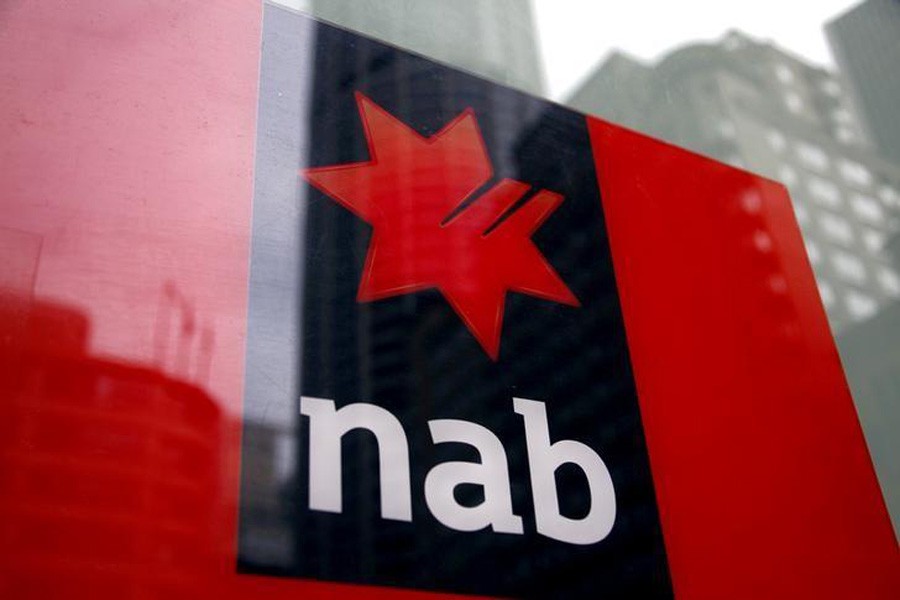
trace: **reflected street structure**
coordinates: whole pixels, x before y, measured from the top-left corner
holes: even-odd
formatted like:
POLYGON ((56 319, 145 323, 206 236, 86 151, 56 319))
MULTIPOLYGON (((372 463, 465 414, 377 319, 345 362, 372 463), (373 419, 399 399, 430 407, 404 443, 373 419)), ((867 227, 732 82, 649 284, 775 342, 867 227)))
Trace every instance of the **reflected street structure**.
POLYGON ((218 499, 224 483, 220 461, 229 424, 215 401, 203 389, 148 366, 89 354, 90 320, 75 307, 34 299, 6 288, 0 292, 0 333, 5 341, 0 352, 0 475, 0 559, 7 574, 0 577, 0 592, 6 584, 13 597, 26 588, 35 597, 53 597, 57 579, 78 579, 80 592, 96 597, 132 597, 150 588, 160 594, 201 595, 222 556, 222 520, 227 517, 218 499))

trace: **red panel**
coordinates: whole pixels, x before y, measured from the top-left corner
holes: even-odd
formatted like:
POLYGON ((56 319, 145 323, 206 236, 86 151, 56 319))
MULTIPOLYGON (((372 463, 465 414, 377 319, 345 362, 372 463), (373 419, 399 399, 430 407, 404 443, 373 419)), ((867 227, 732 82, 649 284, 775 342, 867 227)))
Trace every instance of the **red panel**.
POLYGON ((787 194, 783 186, 595 119, 588 120, 591 135, 674 586, 679 598, 900 598, 900 556, 787 194))
POLYGON ((16 269, 12 280, 5 271, 0 286, 0 330, 11 333, 0 353, 0 423, 0 598, 100 598, 199 597, 220 574, 234 571, 234 518, 237 477, 237 421, 240 405, 260 19, 259 2, 157 2, 88 0, 74 3, 5 2, 0 12, 0 158, 0 245, 16 269))
MULTIPOLYGON (((84 0, 73 3, 5 2, 0 10, 0 49, 0 279, 0 598, 167 598, 302 598, 360 597, 361 587, 236 575, 236 530, 250 214, 262 3, 244 0, 191 1, 84 0)), ((430 597, 434 595, 386 589, 365 589, 365 597, 430 597)))

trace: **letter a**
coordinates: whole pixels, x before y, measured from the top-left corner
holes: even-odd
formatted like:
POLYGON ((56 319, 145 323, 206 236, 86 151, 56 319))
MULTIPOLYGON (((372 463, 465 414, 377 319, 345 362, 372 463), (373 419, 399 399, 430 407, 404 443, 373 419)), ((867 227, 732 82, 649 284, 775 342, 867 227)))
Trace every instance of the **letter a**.
POLYGON ((582 443, 570 440, 561 440, 551 444, 545 404, 538 401, 514 398, 514 411, 524 417, 527 450, 534 501, 537 532, 548 537, 573 544, 585 545, 595 543, 605 538, 612 529, 616 514, 615 494, 612 480, 604 461, 591 449, 582 443), (571 519, 560 514, 555 475, 556 469, 566 463, 578 465, 586 476, 590 493, 590 509, 583 519, 571 519))
POLYGON ((336 411, 333 400, 301 397, 300 412, 310 418, 309 469, 309 509, 337 513, 342 513, 342 470, 341 439, 344 434, 353 429, 365 429, 374 434, 378 445, 381 505, 382 518, 403 521, 412 521, 410 475, 407 437, 399 421, 388 411, 373 404, 359 403, 347 405, 336 411))
POLYGON ((479 451, 482 463, 460 462, 449 462, 438 464, 428 472, 425 482, 425 493, 427 505, 435 517, 446 526, 461 531, 474 531, 482 529, 490 525, 495 532, 523 534, 522 519, 513 514, 507 458, 502 442, 489 430, 477 424, 459 420, 433 420, 428 422, 434 443, 459 442, 473 446, 479 451), (454 497, 454 487, 467 483, 482 485, 485 501, 474 507, 461 506, 454 497))

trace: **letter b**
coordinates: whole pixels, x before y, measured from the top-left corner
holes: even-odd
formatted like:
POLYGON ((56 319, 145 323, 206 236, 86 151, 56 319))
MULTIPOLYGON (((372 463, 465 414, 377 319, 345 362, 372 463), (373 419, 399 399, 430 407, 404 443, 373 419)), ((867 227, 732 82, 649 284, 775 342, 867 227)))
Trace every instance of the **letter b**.
POLYGON ((573 544, 585 545, 595 543, 605 538, 612 529, 616 514, 615 494, 612 480, 604 461, 591 449, 582 443, 570 440, 561 440, 551 444, 545 404, 538 401, 514 398, 514 411, 524 417, 527 450, 535 509, 536 527, 538 532, 548 537, 573 544), (590 493, 590 507, 587 515, 581 519, 573 519, 563 516, 560 512, 555 476, 556 469, 566 463, 577 465, 585 473, 590 493))

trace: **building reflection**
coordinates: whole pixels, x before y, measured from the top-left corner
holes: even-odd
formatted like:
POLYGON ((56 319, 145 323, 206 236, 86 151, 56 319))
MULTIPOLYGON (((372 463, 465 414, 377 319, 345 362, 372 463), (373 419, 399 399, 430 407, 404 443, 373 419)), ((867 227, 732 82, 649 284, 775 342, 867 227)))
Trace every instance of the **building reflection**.
POLYGON ((222 536, 223 437, 228 434, 228 422, 214 399, 198 385, 172 376, 155 367, 90 354, 91 323, 85 312, 76 307, 36 298, 6 288, 0 294, 0 333, 4 342, 0 348, 0 470, 0 560, 6 597, 50 597, 60 591, 60 580, 80 594, 95 597, 133 597, 140 590, 152 590, 161 595, 193 593, 201 596, 227 545, 222 536))

